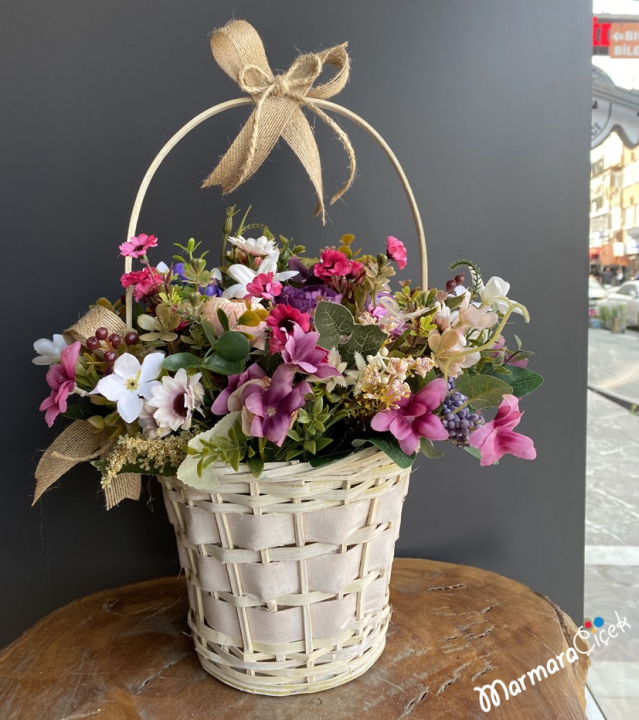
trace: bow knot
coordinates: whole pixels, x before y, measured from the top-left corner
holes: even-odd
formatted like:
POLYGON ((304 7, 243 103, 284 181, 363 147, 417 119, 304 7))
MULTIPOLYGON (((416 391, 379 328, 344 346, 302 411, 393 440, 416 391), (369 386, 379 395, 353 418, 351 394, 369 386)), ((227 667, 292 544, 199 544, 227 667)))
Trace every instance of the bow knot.
POLYGON ((316 53, 305 54, 297 58, 285 73, 274 75, 268 63, 261 38, 249 23, 238 19, 211 34, 211 45, 214 56, 221 68, 254 100, 255 106, 249 119, 215 169, 203 184, 203 188, 220 184, 224 193, 231 192, 257 171, 281 136, 288 143, 306 170, 314 186, 318 199, 316 214, 320 214, 325 223, 325 213, 320 156, 312 129, 300 107, 304 105, 321 118, 336 134, 342 142, 349 159, 349 177, 336 194, 330 199, 332 204, 349 189, 355 177, 356 160, 349 138, 339 125, 315 104, 315 100, 327 99, 340 92, 348 80, 350 63, 345 44, 316 53), (336 73, 323 84, 315 85, 326 65, 336 67, 336 73))

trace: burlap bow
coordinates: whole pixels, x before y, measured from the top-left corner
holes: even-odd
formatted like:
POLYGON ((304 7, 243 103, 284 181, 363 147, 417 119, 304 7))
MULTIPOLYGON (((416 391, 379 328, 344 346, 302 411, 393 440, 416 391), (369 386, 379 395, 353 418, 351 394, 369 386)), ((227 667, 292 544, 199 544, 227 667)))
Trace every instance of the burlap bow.
MULTIPOLYGON (((76 420, 59 435, 45 452, 39 462, 35 474, 37 481, 33 503, 64 474, 76 465, 102 456, 113 445, 106 432, 97 432, 86 420, 76 420)), ((67 342, 80 341, 84 346, 88 337, 93 336, 98 327, 106 327, 110 332, 124 334, 127 330, 125 325, 116 314, 104 307, 96 306, 87 313, 74 325, 63 333, 67 342)), ((125 498, 137 500, 141 492, 141 475, 124 473, 117 476, 110 485, 104 488, 106 505, 109 510, 125 498)))
POLYGON ((301 55, 283 75, 274 75, 269 65, 260 36, 248 22, 236 19, 211 35, 211 47, 217 63, 244 91, 252 96, 255 106, 249 119, 214 171, 203 184, 203 188, 220 184, 224 193, 231 192, 254 174, 267 157, 280 137, 284 138, 304 166, 314 186, 318 199, 316 211, 325 223, 321 162, 313 131, 300 107, 304 104, 331 128, 342 142, 349 158, 349 177, 342 187, 331 199, 331 204, 341 197, 350 187, 355 177, 356 163, 354 151, 347 135, 338 124, 317 106, 314 101, 329 98, 341 91, 349 77, 350 62, 345 43, 320 52, 301 55), (313 85, 327 64, 337 68, 336 74, 324 84, 313 85))

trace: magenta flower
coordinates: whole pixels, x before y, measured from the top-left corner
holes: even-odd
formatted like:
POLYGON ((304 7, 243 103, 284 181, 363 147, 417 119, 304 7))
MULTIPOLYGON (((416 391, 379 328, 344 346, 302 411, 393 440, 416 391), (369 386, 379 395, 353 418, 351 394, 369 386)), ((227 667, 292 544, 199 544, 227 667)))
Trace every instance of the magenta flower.
POLYGON ((311 387, 307 381, 303 381, 293 386, 294 368, 288 365, 280 365, 274 373, 268 388, 260 388, 256 385, 251 388, 251 394, 243 394, 243 401, 247 410, 253 415, 251 423, 250 432, 254 437, 265 437, 279 447, 281 447, 288 431, 294 421, 296 412, 305 404, 305 395, 313 393, 311 387))
POLYGON ((143 270, 126 273, 121 276, 121 282, 123 289, 133 285, 133 295, 136 301, 139 301, 148 295, 158 292, 161 284, 163 280, 156 270, 152 270, 146 267, 143 270))
POLYGON ((136 237, 132 237, 129 241, 122 243, 119 247, 121 256, 128 257, 137 258, 146 256, 149 249, 153 247, 157 247, 157 237, 153 235, 149 236, 145 234, 141 234, 136 237))
POLYGON ((407 264, 407 253, 404 244, 398 239, 390 235, 387 239, 387 256, 392 260, 396 262, 400 270, 404 269, 407 264))
POLYGON ((412 455, 419 448, 421 437, 433 440, 447 440, 449 436, 448 431, 443 426, 441 419, 433 413, 443 402, 447 389, 447 382, 441 377, 430 382, 421 390, 413 395, 400 400, 397 408, 379 412, 371 419, 371 427, 375 430, 381 432, 390 431, 399 442, 401 450, 408 455, 412 455))
POLYGON ((274 280, 274 272, 259 274, 250 282, 246 286, 247 294, 244 299, 251 298, 262 298, 273 301, 275 297, 280 295, 282 291, 282 284, 274 280))
POLYGON ((75 391, 75 368, 80 352, 81 343, 77 341, 63 349, 60 354, 60 364, 53 365, 47 372, 46 380, 51 390, 51 395, 42 402, 39 409, 45 411, 45 421, 50 428, 59 414, 67 411, 67 397, 75 391))
MULTIPOLYGON (((254 380, 260 380, 267 375, 260 366, 255 363, 248 367, 243 373, 229 376, 228 381, 228 385, 218 396, 212 405, 211 410, 214 415, 225 415, 232 410, 229 407, 229 400, 232 394, 241 388, 248 382, 254 380)), ((240 409, 234 407, 235 410, 240 409)))
POLYGON ((522 415, 518 408, 518 399, 514 395, 506 394, 494 419, 473 432, 470 437, 469 444, 479 450, 481 454, 480 466, 492 465, 506 454, 511 454, 519 458, 533 460, 536 456, 536 451, 532 440, 528 437, 512 431, 520 422, 522 415))
POLYGON ((363 265, 359 262, 350 260, 345 254, 333 248, 327 248, 322 251, 320 261, 313 266, 314 275, 324 281, 334 278, 344 277, 354 281, 363 278, 363 265))
POLYGON ((322 379, 340 374, 338 370, 327 363, 328 351, 316 345, 319 337, 319 332, 305 332, 299 325, 295 325, 292 334, 287 339, 282 352, 282 357, 285 363, 292 366, 299 371, 310 374, 322 379))

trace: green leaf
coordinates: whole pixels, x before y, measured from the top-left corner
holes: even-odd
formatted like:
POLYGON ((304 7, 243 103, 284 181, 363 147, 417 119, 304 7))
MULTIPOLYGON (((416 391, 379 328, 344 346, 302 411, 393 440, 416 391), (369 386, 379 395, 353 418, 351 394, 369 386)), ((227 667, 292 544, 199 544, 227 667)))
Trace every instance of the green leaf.
POLYGON ((246 458, 246 463, 253 476, 257 479, 261 478, 264 468, 265 463, 263 458, 258 455, 246 458))
POLYGON ((455 389, 462 394, 468 397, 468 404, 475 409, 481 409, 499 406, 505 394, 510 394, 513 390, 511 386, 495 377, 490 375, 485 374, 470 376, 471 375, 462 374, 455 379, 455 389))
POLYGON ((202 363, 202 359, 191 353, 184 352, 170 355, 164 358, 162 365, 163 368, 169 371, 176 371, 180 369, 186 369, 194 367, 199 367, 202 363))
POLYGON ((212 347, 216 343, 217 339, 218 339, 214 328, 212 324, 203 320, 201 324, 207 339, 212 347))
POLYGON ((221 335, 213 346, 216 352, 227 361, 232 362, 241 361, 247 358, 250 352, 250 344, 246 336, 240 332, 228 331, 221 335))
MULTIPOLYGON (((478 459, 481 459, 481 454, 479 449, 472 447, 468 446, 464 446, 464 450, 473 456, 478 459)), ((494 465, 498 465, 500 461, 497 461, 492 464, 494 465)))
POLYGON ((501 376, 512 388, 512 393, 517 397, 521 397, 531 393, 537 389, 543 382, 543 377, 536 373, 525 368, 511 365, 507 365, 502 368, 508 371, 508 375, 502 374, 501 376))
POLYGON ((387 437, 370 437, 365 439, 370 443, 387 454, 390 459, 399 467, 403 469, 411 466, 415 460, 417 454, 407 455, 401 450, 398 441, 389 433, 387 437))
POLYGON ((342 358, 348 365, 353 365, 355 352, 359 352, 364 356, 377 353, 388 336, 376 325, 364 325, 356 324, 350 311, 342 305, 330 302, 320 302, 317 306, 314 319, 316 328, 320 335, 318 342, 319 346, 328 349, 339 346, 339 351, 342 358))
POLYGON ((232 375, 239 374, 245 370, 245 363, 242 361, 229 361, 225 359, 220 355, 216 354, 211 354, 201 366, 220 375, 232 375))
POLYGON ((229 322, 228 317, 224 311, 220 307, 217 310, 217 316, 220 323, 224 330, 228 332, 229 330, 229 322))
POLYGON ((428 458, 437 458, 441 457, 445 454, 434 446, 433 442, 426 438, 421 438, 420 445, 420 449, 423 454, 428 458))

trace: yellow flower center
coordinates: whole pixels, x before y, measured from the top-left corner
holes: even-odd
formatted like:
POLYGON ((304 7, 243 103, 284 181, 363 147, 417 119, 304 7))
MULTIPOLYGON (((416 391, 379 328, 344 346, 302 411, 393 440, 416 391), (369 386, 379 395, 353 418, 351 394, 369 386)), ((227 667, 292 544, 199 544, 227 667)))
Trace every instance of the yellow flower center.
POLYGON ((141 368, 135 377, 135 378, 131 377, 126 379, 125 384, 126 390, 131 391, 137 390, 138 388, 139 379, 141 374, 141 368))

